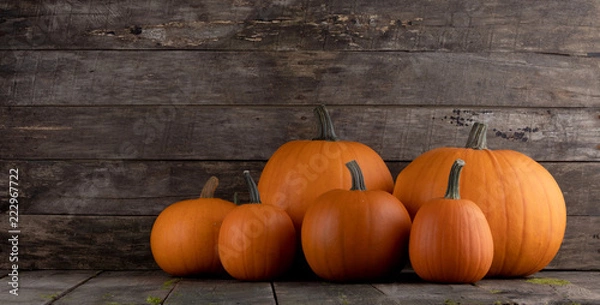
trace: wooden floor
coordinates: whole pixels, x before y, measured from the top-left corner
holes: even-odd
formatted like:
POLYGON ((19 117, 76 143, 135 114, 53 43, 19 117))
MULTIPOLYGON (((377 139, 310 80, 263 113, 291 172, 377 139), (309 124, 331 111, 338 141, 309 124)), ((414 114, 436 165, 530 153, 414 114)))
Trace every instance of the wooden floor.
MULTIPOLYGON (((452 285, 427 283, 420 280, 414 273, 408 272, 403 273, 393 280, 377 283, 337 284, 314 279, 294 280, 285 280, 273 282, 242 282, 230 279, 177 278, 160 271, 39 270, 19 272, 17 297, 9 293, 10 285, 4 285, 0 300, 0 304, 77 304, 125 305, 130 304, 327 304, 439 304, 445 305, 486 304, 494 305, 507 304, 600 304, 600 272, 543 271, 527 278, 515 279, 485 279, 473 285, 452 285)), ((5 276, 1 282, 10 282, 10 278, 5 276)))

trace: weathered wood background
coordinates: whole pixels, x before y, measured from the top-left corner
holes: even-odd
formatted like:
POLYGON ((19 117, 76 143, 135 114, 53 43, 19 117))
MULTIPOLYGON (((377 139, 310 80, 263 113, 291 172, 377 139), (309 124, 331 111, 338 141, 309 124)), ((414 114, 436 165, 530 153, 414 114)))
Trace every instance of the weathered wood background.
MULTIPOLYGON (((382 154, 394 176, 419 153, 440 146, 462 146, 473 121, 489 123, 489 147, 515 149, 533 157, 553 173, 565 193, 568 209, 568 227, 563 247, 548 269, 600 270, 600 17, 600 2, 595 0, 493 1, 460 0, 446 1, 382 0, 378 1, 294 0, 258 1, 228 0, 114 1, 0 1, 0 182, 7 189, 9 168, 19 168, 20 268, 42 269, 157 269, 149 250, 149 232, 156 215, 171 202, 197 196, 203 183, 211 174, 222 178, 218 196, 231 200, 234 192, 245 193, 241 172, 248 168, 256 178, 274 149, 287 141, 312 137, 315 131, 312 109, 316 104, 327 104, 341 138, 364 142, 382 154)), ((8 193, 0 192, 0 255, 7 259, 9 253, 8 193)), ((7 269, 9 261, 1 258, 0 266, 7 269)))

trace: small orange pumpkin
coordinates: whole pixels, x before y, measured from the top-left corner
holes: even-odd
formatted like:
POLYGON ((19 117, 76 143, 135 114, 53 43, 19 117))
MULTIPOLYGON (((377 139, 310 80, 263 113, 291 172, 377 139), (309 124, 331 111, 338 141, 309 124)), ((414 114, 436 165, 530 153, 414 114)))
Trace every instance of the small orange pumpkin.
POLYGON ((296 234, 292 220, 283 210, 274 205, 266 204, 261 204, 260 195, 254 182, 248 171, 243 172, 250 191, 250 203, 241 205, 237 207, 227 215, 223 222, 218 239, 219 253, 223 266, 230 275, 238 280, 253 281, 261 281, 270 280, 284 274, 292 265, 296 249, 296 234))
POLYGON ((236 207, 233 203, 213 197, 215 189, 218 185, 218 179, 213 176, 204 185, 200 198, 181 201, 168 206, 159 214, 152 227, 150 237, 150 245, 152 254, 159 267, 169 274, 177 276, 186 276, 200 274, 215 274, 223 272, 223 268, 219 258, 217 247, 218 234, 224 217, 236 207))
POLYGON ((316 107, 314 111, 319 120, 319 136, 312 140, 297 140, 286 143, 275 151, 266 164, 259 180, 258 188, 265 202, 274 204, 285 210, 293 220, 296 230, 300 232, 302 221, 309 204, 320 195, 332 189, 348 189, 352 180, 345 166, 348 161, 355 160, 361 164, 366 186, 371 190, 383 190, 391 193, 394 186, 393 178, 387 166, 378 153, 363 143, 339 140, 335 133, 332 121, 324 105, 316 107))
POLYGON ((311 204, 306 213, 302 227, 301 241, 306 260, 313 271, 322 278, 333 281, 372 280, 390 274, 403 266, 407 257, 408 240, 411 224, 410 216, 400 201, 389 193, 381 190, 367 190, 358 162, 352 161, 346 164, 351 173, 351 188, 332 190, 321 195, 311 204))
POLYGON ((563 195, 556 181, 546 169, 528 156, 513 150, 491 150, 487 148, 486 134, 487 126, 477 122, 473 127, 465 148, 442 147, 431 150, 417 157, 404 169, 398 174, 393 194, 401 200, 413 218, 421 206, 430 199, 443 196, 448 177, 438 169, 449 167, 458 158, 463 159, 470 166, 462 172, 462 198, 471 200, 477 204, 486 216, 494 238, 494 261, 487 276, 508 277, 527 276, 539 271, 549 264, 560 248, 566 228, 566 208, 563 195))
POLYGON ((473 202, 467 199, 461 199, 459 192, 459 182, 460 172, 465 163, 463 160, 457 159, 451 168, 446 195, 442 198, 433 199, 424 204, 417 213, 414 219, 410 235, 409 254, 412 267, 419 277, 428 281, 450 283, 473 283, 482 279, 490 269, 494 255, 492 234, 486 219, 480 208, 473 202))

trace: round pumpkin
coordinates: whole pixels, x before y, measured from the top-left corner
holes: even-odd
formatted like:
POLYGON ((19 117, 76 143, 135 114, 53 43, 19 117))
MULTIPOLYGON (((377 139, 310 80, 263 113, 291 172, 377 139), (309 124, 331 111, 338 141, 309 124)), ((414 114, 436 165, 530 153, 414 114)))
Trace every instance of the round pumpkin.
POLYGON ((296 230, 300 232, 302 222, 308 205, 320 195, 332 189, 350 189, 351 177, 344 164, 355 159, 362 167, 366 186, 372 190, 382 190, 391 193, 394 186, 393 178, 387 166, 377 152, 366 145, 358 142, 339 140, 335 133, 333 125, 327 109, 323 105, 316 107, 314 111, 319 120, 319 136, 311 140, 297 140, 286 143, 276 150, 265 165, 258 184, 258 188, 264 200, 280 207, 286 211, 293 220, 296 230))
POLYGON ((352 161, 347 165, 351 173, 351 188, 332 190, 321 195, 311 204, 306 213, 302 227, 301 238, 305 258, 313 272, 322 278, 332 281, 347 281, 372 280, 388 275, 404 266, 407 257, 408 240, 411 224, 410 216, 400 201, 388 192, 380 190, 367 190, 360 168, 356 162, 352 161))
POLYGON ((493 241, 491 231, 484 214, 475 203, 467 199, 461 199, 459 191, 459 179, 461 170, 465 164, 464 160, 457 159, 451 169, 446 193, 444 197, 432 199, 423 205, 417 212, 413 222, 410 234, 409 255, 412 267, 419 277, 427 281, 449 283, 473 283, 482 279, 490 269, 493 258, 493 241))
POLYGON ((231 276, 239 280, 252 281, 264 281, 273 279, 283 274, 290 269, 294 259, 296 248, 296 234, 292 220, 283 210, 274 205, 261 203, 260 196, 255 183, 247 170, 243 172, 250 191, 250 203, 241 205, 237 207, 227 215, 223 222, 218 239, 219 253, 224 268, 231 276))
POLYGON ((491 150, 487 148, 486 134, 487 126, 477 122, 473 127, 465 148, 444 147, 431 150, 417 157, 404 169, 398 174, 393 194, 401 200, 413 217, 424 203, 432 198, 443 196, 447 177, 440 169, 449 167, 458 157, 470 165, 462 172, 462 197, 476 203, 486 216, 494 239, 494 260, 487 276, 506 277, 526 276, 541 270, 551 262, 561 246, 566 226, 566 208, 563 195, 556 181, 546 169, 528 156, 513 150, 491 150))
POLYGON ((216 274, 224 272, 219 258, 217 243, 220 226, 226 215, 236 207, 233 203, 213 197, 218 181, 217 177, 211 177, 203 188, 200 198, 180 201, 170 205, 161 212, 156 219, 151 230, 150 239, 150 245, 152 254, 159 267, 169 274, 177 276, 185 276, 201 274, 216 274))

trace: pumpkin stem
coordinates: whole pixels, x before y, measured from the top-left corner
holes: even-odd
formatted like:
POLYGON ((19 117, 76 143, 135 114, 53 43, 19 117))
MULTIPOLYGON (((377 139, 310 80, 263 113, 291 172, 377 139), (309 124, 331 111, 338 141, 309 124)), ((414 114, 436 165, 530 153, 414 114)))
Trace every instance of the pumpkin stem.
POLYGON ((200 195, 200 198, 213 198, 214 196, 215 191, 219 183, 219 181, 217 177, 213 176, 211 176, 204 185, 200 195))
POLYGON ((258 191, 257 185, 253 179, 252 178, 248 170, 246 170, 243 172, 248 188, 249 188, 250 198, 250 203, 261 203, 260 195, 258 191))
POLYGON ((486 135, 487 129, 487 125, 483 123, 476 122, 473 126, 471 130, 465 147, 468 148, 479 150, 487 149, 487 139, 486 135))
POLYGON ((450 171, 448 182, 448 186, 444 198, 449 199, 454 199, 456 200, 460 199, 459 185, 460 175, 463 167, 466 162, 461 159, 457 159, 453 164, 450 171))
POLYGON ((330 116, 327 110, 324 105, 318 105, 314 110, 314 112, 317 117, 319 121, 318 129, 319 127, 319 133, 318 137, 312 139, 315 140, 336 141, 340 140, 335 133, 333 124, 331 120, 330 116))
POLYGON ((351 190, 355 190, 366 191, 366 187, 363 174, 361 169, 357 162, 353 160, 347 163, 346 162, 346 166, 350 171, 352 178, 352 185, 351 190))

